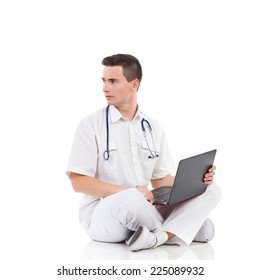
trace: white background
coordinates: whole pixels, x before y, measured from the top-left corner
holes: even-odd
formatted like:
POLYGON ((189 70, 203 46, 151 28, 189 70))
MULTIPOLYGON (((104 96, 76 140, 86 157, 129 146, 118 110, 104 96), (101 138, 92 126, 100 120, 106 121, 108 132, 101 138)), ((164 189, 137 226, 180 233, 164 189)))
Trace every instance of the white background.
POLYGON ((222 276, 255 276, 256 257, 259 253, 259 231, 258 227, 259 197, 259 107, 260 47, 259 32, 260 26, 258 1, 136 1, 103 0, 89 1, 28 1, 1 1, 0 6, 0 144, 1 195, 0 199, 1 251, 4 279, 14 279, 19 276, 31 275, 36 279, 55 279, 55 269, 60 265, 77 263, 80 253, 86 242, 87 238, 79 226, 77 218, 78 195, 73 192, 65 173, 75 128, 82 117, 106 105, 103 95, 101 78, 103 68, 100 63, 103 57, 117 53, 129 53, 135 55, 142 63, 144 75, 139 94, 139 101, 142 111, 158 119, 165 131, 176 162, 182 158, 214 148, 218 149, 216 160, 217 169, 216 180, 221 186, 223 194, 222 201, 212 214, 217 233, 214 241, 215 259, 210 265, 212 273, 217 279, 222 276))

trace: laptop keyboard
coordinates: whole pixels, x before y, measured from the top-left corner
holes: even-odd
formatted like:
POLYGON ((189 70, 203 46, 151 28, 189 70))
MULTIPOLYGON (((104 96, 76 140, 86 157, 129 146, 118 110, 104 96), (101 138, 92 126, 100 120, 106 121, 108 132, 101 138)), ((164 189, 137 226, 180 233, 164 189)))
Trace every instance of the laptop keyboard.
POLYGON ((155 202, 157 203, 162 204, 166 204, 170 201, 169 200, 172 189, 172 187, 162 187, 160 188, 159 188, 152 190, 153 196, 154 194, 155 202))

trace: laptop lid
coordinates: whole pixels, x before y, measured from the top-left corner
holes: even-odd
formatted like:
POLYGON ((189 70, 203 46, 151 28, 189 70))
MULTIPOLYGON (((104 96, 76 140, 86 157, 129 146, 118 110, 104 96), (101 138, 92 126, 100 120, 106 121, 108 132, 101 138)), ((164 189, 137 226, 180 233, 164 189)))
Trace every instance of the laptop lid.
POLYGON ((172 191, 170 196, 168 204, 172 205, 196 196, 201 194, 205 192, 208 186, 203 182, 204 176, 212 165, 213 165, 216 153, 216 149, 210 151, 181 160, 178 166, 175 178, 172 191))

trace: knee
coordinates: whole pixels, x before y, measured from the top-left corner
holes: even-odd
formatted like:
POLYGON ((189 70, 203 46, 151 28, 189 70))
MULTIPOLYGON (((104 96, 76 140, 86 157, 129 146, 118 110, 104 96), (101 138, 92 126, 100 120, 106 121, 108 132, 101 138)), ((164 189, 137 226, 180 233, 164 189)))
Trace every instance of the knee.
POLYGON ((130 189, 122 192, 120 197, 120 201, 118 200, 116 204, 113 205, 113 215, 114 217, 118 217, 120 221, 124 224, 126 224, 133 220, 134 220, 144 212, 146 212, 145 208, 147 207, 151 207, 151 206, 147 204, 150 204, 145 198, 143 194, 134 189, 130 189))
POLYGON ((122 195, 118 204, 119 205, 125 209, 129 211, 139 212, 144 206, 144 204, 148 203, 146 199, 143 194, 138 191, 134 188, 131 188, 131 189, 124 191, 121 193, 122 195))

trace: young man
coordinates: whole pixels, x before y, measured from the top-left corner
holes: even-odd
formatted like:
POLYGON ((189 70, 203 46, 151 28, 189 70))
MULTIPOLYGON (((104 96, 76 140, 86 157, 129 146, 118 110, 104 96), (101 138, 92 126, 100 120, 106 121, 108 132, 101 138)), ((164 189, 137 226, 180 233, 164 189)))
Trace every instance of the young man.
POLYGON ((142 77, 142 69, 138 60, 131 55, 117 54, 103 59, 102 63, 104 67, 103 76, 103 90, 108 106, 85 118, 81 121, 76 131, 68 166, 67 172, 74 190, 83 194, 79 212, 81 224, 91 238, 98 241, 109 242, 121 242, 126 240, 126 244, 134 251, 156 247, 165 243, 172 244, 188 245, 194 240, 205 242, 212 239, 214 234, 213 225, 207 217, 220 199, 220 191, 218 187, 213 181, 215 167, 210 168, 203 181, 208 185, 207 191, 201 195, 175 206, 168 218, 165 221, 153 204, 154 200, 152 192, 147 188, 150 182, 153 188, 173 184, 175 167, 163 131, 158 123, 151 118, 141 113, 137 100, 137 95, 142 77))

